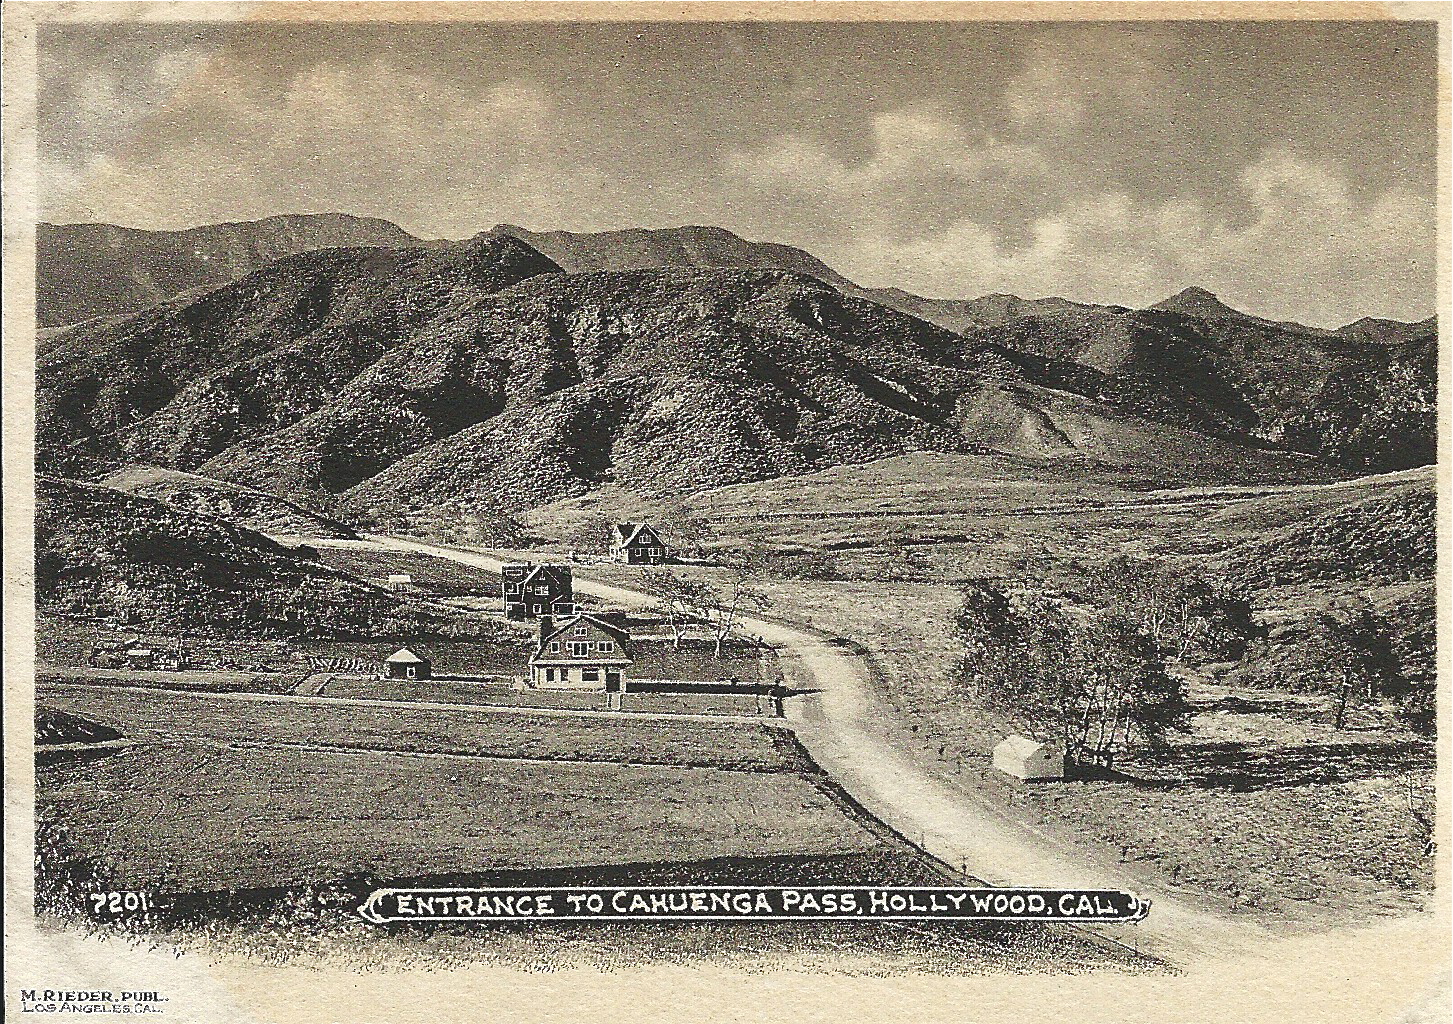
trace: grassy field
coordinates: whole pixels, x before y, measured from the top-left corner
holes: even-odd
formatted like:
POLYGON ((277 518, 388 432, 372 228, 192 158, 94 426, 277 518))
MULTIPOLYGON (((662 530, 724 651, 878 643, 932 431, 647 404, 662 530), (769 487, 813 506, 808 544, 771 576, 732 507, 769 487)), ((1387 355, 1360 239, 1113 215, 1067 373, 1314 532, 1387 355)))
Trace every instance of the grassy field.
MULTIPOLYGON (((607 712, 612 697, 604 692, 517 689, 507 684, 484 684, 443 680, 413 681, 340 677, 329 683, 322 692, 323 696, 406 701, 438 702, 522 708, 551 708, 607 712)), ((769 696, 740 693, 629 692, 629 687, 620 705, 622 711, 661 714, 688 714, 750 716, 775 716, 775 704, 769 696)))
POLYGON ((942 879, 913 853, 862 822, 802 769, 795 747, 767 729, 680 722, 543 718, 525 715, 409 714, 410 727, 400 728, 397 713, 348 707, 250 706, 215 698, 67 690, 42 693, 49 720, 66 707, 124 733, 135 745, 111 756, 38 765, 37 804, 50 876, 80 880, 79 903, 94 889, 142 889, 157 901, 159 912, 124 926, 185 948, 199 941, 273 962, 346 957, 351 964, 446 966, 483 961, 522 969, 609 968, 622 962, 713 962, 759 972, 795 968, 877 974, 1154 969, 1155 965, 1055 926, 678 923, 368 927, 353 912, 370 888, 389 883, 480 885, 745 884, 936 884, 942 879), (410 743, 414 750, 281 747, 299 738, 306 742, 410 743), (465 759, 443 753, 464 748, 510 756, 560 758, 537 762, 465 759), (628 757, 634 764, 570 760, 581 755, 628 757))
MULTIPOLYGON (((1331 730, 1326 703, 1261 682, 1257 689, 1227 687, 1241 679, 1241 665, 1209 666, 1191 677, 1192 728, 1161 755, 1136 757, 1121 767, 1137 779, 1023 787, 992 771, 989 751, 1008 730, 954 686, 956 584, 972 576, 1027 576, 1072 602, 1085 600, 1086 568, 1118 555, 1161 558, 1192 579, 1208 574, 1231 579, 1249 595, 1258 623, 1276 629, 1335 599, 1358 597, 1395 618, 1395 644, 1407 672, 1427 674, 1431 649, 1433 476, 1426 469, 1317 487, 1303 485, 1201 486, 1125 472, 999 457, 918 454, 814 474, 704 492, 689 503, 727 542, 787 553, 761 584, 772 601, 767 612, 862 644, 878 685, 886 725, 927 768, 1013 817, 1148 879, 1274 918, 1357 920, 1422 904, 1433 870, 1408 805, 1431 809, 1434 748, 1379 709, 1359 710, 1347 730, 1331 730)), ((603 565, 588 573, 629 586, 635 569, 603 565)), ((683 567, 682 571, 714 578, 719 570, 683 567)), ((566 502, 551 513, 568 518, 566 502)))
POLYGON ((381 586, 386 585, 388 576, 396 574, 406 574, 412 577, 412 586, 422 594, 441 598, 460 597, 484 597, 501 600, 501 576, 486 569, 466 565, 419 552, 379 551, 356 547, 319 545, 317 549, 320 560, 330 566, 381 586))
POLYGON ((39 810, 58 817, 81 848, 107 865, 117 887, 169 892, 284 887, 362 873, 393 879, 476 873, 501 869, 870 851, 877 840, 796 775, 558 762, 533 764, 400 756, 386 753, 234 748, 180 740, 149 744, 100 760, 43 770, 39 783, 39 810))
POLYGON ((263 702, 217 699, 158 691, 142 694, 86 688, 42 686, 37 702, 112 727, 130 739, 204 738, 230 742, 274 742, 404 752, 442 752, 463 755, 597 761, 703 767, 754 772, 793 771, 803 766, 793 746, 767 727, 731 723, 532 715, 527 711, 457 711, 310 704, 283 699, 263 702))
MULTIPOLYGON (((344 959, 354 967, 448 966, 485 962, 524 970, 611 969, 622 963, 714 963, 758 973, 794 969, 879 975, 1158 969, 1158 965, 1053 925, 703 922, 623 922, 619 924, 365 925, 355 911, 371 888, 384 885, 937 885, 943 876, 799 771, 795 753, 761 729, 611 720, 610 730, 646 737, 659 764, 493 761, 366 749, 264 748, 243 746, 295 736, 281 715, 250 718, 222 700, 131 693, 125 703, 93 691, 70 703, 126 732, 135 746, 103 757, 38 764, 36 784, 45 878, 66 880, 45 905, 72 922, 93 890, 140 889, 150 894, 158 911, 111 927, 185 949, 199 942, 274 963, 344 959), (759 771, 737 771, 664 764, 732 743, 754 755, 759 771)), ((516 753, 600 751, 603 733, 592 720, 493 715, 497 742, 509 733, 516 753)), ((483 722, 458 714, 440 724, 431 749, 448 752, 483 722)), ((347 722, 333 722, 333 733, 358 738, 347 722)), ((45 693, 47 706, 68 704, 67 694, 45 693)))

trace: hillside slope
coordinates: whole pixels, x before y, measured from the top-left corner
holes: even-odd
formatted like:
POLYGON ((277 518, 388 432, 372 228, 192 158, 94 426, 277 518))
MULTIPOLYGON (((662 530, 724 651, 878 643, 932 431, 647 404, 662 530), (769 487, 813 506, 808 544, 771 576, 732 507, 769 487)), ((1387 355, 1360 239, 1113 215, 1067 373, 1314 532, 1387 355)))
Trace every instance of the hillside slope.
POLYGON ((558 231, 538 233, 504 223, 492 231, 521 239, 570 272, 625 271, 648 269, 718 269, 781 270, 814 277, 850 294, 862 290, 805 250, 778 243, 749 241, 724 228, 705 226, 654 229, 632 229, 586 233, 558 231))
POLYGON ((37 481, 36 550, 36 599, 41 612, 82 613, 109 620, 173 627, 246 626, 285 632, 302 632, 313 628, 346 629, 385 615, 394 602, 376 589, 288 549, 260 534, 216 518, 99 486, 41 477, 37 481))
POLYGON ((267 435, 312 411, 421 326, 451 307, 464 306, 536 274, 558 273, 559 268, 523 243, 497 235, 436 249, 331 249, 289 257, 194 300, 168 303, 120 320, 83 324, 52 335, 37 353, 37 450, 42 463, 64 473, 69 458, 78 453, 190 469, 243 438, 267 435))
POLYGON ((570 274, 514 236, 495 233, 439 249, 334 249, 294 256, 189 302, 175 301, 120 321, 78 326, 50 337, 39 359, 39 450, 42 467, 61 474, 88 460, 193 471, 337 511, 522 509, 612 483, 644 493, 683 492, 912 452, 993 449, 1040 458, 1077 459, 1215 479, 1325 479, 1327 468, 1279 453, 1203 405, 1194 392, 1044 354, 1027 354, 985 338, 966 338, 887 307, 843 293, 817 278, 778 270, 653 270, 570 274))
POLYGON ((354 539, 358 534, 344 524, 316 514, 278 496, 236 484, 154 466, 136 465, 111 473, 99 482, 106 486, 133 495, 155 499, 176 507, 221 518, 256 531, 272 535, 295 535, 315 538, 354 539))
POLYGON ((180 231, 152 231, 101 224, 37 224, 36 244, 37 322, 44 328, 142 310, 186 292, 212 288, 231 282, 285 256, 328 247, 353 246, 415 247, 423 243, 388 221, 335 214, 273 216, 259 221, 208 225, 180 231))
POLYGON ((1437 327, 1431 320, 1415 325, 1360 321, 1338 331, 1320 330, 1239 314, 1202 289, 1190 289, 1146 310, 1076 306, 1035 311, 964 329, 965 337, 980 344, 994 344, 1086 367, 1128 386, 1163 397, 1170 406, 1184 411, 1188 423, 1211 433, 1240 433, 1358 471, 1387 471, 1435 462, 1437 327))

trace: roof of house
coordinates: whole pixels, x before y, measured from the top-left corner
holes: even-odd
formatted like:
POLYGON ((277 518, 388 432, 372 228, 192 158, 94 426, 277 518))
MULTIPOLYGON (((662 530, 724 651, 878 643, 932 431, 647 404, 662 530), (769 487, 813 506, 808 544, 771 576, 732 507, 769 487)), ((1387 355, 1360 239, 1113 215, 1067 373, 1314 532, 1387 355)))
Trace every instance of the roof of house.
POLYGON ((559 583, 563 583, 573 575, 569 566, 542 564, 533 567, 520 582, 524 585, 528 585, 535 577, 548 570, 550 575, 559 583))
POLYGON ((421 658, 406 648, 402 648, 384 660, 387 663, 402 663, 423 664, 426 660, 421 658))
POLYGON ((564 621, 547 634, 539 638, 536 648, 536 653, 543 651, 547 643, 560 637, 583 620, 590 622, 617 641, 624 651, 631 640, 629 632, 596 616, 582 613, 564 621))
POLYGON ((634 542, 637 535, 650 525, 646 522, 636 523, 627 522, 615 524, 616 539, 619 545, 626 546, 634 542))
POLYGON ((1004 752, 1021 758, 1031 756, 1049 745, 1048 744, 1020 735, 1011 735, 994 747, 996 753, 1004 752))

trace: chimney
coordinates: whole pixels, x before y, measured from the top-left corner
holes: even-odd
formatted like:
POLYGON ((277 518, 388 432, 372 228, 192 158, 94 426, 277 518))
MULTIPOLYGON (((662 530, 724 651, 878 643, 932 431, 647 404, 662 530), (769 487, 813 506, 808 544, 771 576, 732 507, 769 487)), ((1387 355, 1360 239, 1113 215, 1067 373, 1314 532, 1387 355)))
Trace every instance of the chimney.
POLYGON ((542 614, 539 618, 539 641, 542 645, 554 628, 553 616, 546 614, 542 614))

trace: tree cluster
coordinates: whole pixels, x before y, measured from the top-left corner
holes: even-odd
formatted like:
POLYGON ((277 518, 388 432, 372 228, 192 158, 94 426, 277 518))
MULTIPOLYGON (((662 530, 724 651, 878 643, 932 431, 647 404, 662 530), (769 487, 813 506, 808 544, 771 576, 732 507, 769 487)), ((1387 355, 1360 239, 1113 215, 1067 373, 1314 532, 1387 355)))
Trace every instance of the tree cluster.
POLYGON ((1068 759, 1077 765, 1112 766, 1117 753, 1140 746, 1161 746, 1170 733, 1187 727, 1189 712, 1182 681, 1167 673, 1160 650, 1135 622, 1113 611, 1082 618, 1072 615, 1050 598, 1031 592, 1008 593, 990 580, 971 580, 963 588, 963 603, 956 626, 963 645, 962 682, 985 707, 1030 735, 1062 745, 1068 759))
POLYGON ((1205 661, 1225 661, 1239 659, 1257 633, 1249 599, 1241 593, 1201 578, 1189 578, 1160 561, 1121 556, 1089 570, 1087 595, 1095 605, 1136 626, 1165 656, 1182 662, 1193 655, 1205 661))

